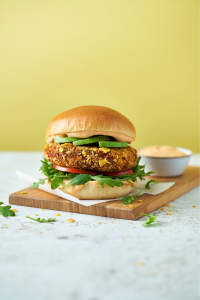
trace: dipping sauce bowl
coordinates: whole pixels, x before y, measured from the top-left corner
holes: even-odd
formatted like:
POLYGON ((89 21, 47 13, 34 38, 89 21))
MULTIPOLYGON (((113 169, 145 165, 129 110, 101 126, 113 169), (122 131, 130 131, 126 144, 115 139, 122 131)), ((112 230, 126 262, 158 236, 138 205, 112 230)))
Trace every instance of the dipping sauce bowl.
POLYGON ((138 154, 138 156, 141 156, 140 165, 145 165, 145 172, 156 171, 150 176, 161 177, 171 177, 180 176, 184 171, 187 165, 192 154, 192 151, 188 149, 177 147, 175 148, 185 154, 184 156, 166 157, 160 157, 162 156, 157 157, 144 154, 139 154, 140 150, 145 148, 147 147, 143 147, 138 149, 137 148, 138 154))

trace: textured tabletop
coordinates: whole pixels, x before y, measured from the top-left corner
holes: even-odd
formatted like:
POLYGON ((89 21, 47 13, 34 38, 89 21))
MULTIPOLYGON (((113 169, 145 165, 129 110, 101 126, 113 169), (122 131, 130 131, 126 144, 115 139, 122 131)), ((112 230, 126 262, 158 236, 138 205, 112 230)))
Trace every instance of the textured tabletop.
MULTIPOLYGON (((0 300, 19 299, 36 299, 103 300, 141 300, 145 299, 152 300, 156 299, 177 300, 199 300, 199 212, 200 186, 191 191, 170 203, 171 207, 165 207, 165 211, 156 210, 158 223, 154 226, 146 228, 141 225, 147 217, 134 221, 107 218, 62 212, 54 224, 40 224, 24 217, 28 215, 35 218, 35 213, 40 217, 53 217, 59 211, 45 210, 35 208, 12 206, 17 209, 16 217, 5 218, 0 215, 0 300), (70 224, 67 220, 72 217, 76 222, 70 224), (168 208, 172 210, 173 215, 167 215, 168 208)), ((28 187, 16 179, 15 171, 18 170, 38 178, 40 177, 39 170, 42 153, 36 152, 0 152, 0 201, 6 204, 10 193, 28 187)), ((190 161, 191 165, 200 165, 200 155, 194 155, 190 161)))

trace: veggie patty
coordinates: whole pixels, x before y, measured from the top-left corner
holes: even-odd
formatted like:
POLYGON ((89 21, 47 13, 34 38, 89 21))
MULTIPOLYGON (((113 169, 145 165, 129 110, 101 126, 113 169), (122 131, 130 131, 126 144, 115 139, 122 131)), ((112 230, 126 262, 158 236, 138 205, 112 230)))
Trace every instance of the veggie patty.
POLYGON ((60 166, 64 166, 74 168, 90 170, 94 170, 102 172, 114 172, 123 171, 131 168, 135 166, 138 158, 137 154, 137 150, 129 146, 124 148, 100 148, 93 146, 75 146, 71 143, 60 144, 54 143, 50 143, 45 146, 44 151, 44 156, 48 161, 60 166))

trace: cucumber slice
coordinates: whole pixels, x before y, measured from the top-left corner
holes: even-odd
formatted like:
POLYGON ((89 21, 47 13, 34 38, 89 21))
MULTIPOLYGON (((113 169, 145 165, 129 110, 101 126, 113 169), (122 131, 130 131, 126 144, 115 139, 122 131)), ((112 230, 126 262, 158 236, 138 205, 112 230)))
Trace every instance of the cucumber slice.
POLYGON ((64 143, 76 141, 81 139, 80 138, 68 137, 63 137, 61 138, 55 138, 54 141, 56 143, 64 143))
POLYGON ((128 145, 128 143, 126 142, 108 141, 99 141, 99 147, 127 147, 128 145))
POLYGON ((85 139, 81 139, 73 142, 73 145, 78 146, 78 145, 82 145, 94 143, 101 141, 106 141, 111 140, 111 137, 107 136, 96 136, 94 137, 87 138, 85 139))

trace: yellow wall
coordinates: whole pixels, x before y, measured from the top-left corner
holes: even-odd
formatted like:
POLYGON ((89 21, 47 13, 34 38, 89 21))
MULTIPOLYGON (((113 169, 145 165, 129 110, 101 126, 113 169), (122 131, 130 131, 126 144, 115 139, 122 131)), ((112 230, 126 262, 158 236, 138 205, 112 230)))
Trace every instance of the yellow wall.
POLYGON ((168 144, 189 148, 198 153, 198 128, 199 124, 198 97, 198 87, 199 83, 198 62, 198 0, 107 0, 103 1, 71 0, 23 0, 0 0, 0 150, 42 150, 45 143, 45 135, 46 127, 52 118, 61 112, 77 106, 93 104, 106 106, 116 109, 128 117, 134 123, 137 133, 135 147, 156 144, 168 144))

